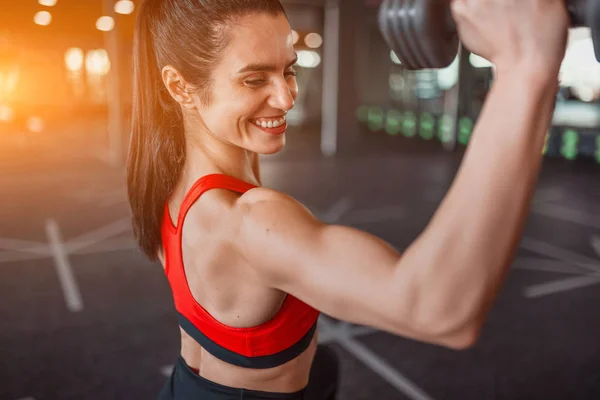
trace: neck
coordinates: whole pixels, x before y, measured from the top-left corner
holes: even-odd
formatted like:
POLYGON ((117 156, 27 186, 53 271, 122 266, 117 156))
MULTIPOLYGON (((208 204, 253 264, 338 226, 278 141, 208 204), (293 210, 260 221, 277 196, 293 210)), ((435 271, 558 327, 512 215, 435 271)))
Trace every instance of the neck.
POLYGON ((218 173, 227 175, 247 182, 259 186, 261 185, 259 169, 259 158, 257 153, 230 144, 217 139, 210 134, 206 133, 195 132, 187 135, 186 144, 186 162, 184 167, 182 179, 186 182, 194 182, 198 177, 212 173, 218 173))

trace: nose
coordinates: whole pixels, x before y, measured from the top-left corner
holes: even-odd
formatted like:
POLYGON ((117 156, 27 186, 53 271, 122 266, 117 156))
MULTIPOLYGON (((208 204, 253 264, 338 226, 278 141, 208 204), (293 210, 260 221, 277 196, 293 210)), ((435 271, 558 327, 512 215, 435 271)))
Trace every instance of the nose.
POLYGON ((289 111, 293 108, 297 94, 296 86, 284 80, 283 80, 274 85, 273 86, 273 91, 269 98, 269 105, 274 108, 285 111, 289 111))

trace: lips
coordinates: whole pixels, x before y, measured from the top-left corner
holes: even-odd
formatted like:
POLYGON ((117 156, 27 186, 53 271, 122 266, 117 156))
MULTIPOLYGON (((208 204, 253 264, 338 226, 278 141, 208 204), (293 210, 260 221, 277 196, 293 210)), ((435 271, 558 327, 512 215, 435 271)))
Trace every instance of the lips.
POLYGON ((275 128, 264 128, 264 127, 253 124, 252 125, 261 130, 269 134, 274 135, 279 135, 284 133, 287 129, 287 123, 284 122, 284 124, 279 126, 275 128))

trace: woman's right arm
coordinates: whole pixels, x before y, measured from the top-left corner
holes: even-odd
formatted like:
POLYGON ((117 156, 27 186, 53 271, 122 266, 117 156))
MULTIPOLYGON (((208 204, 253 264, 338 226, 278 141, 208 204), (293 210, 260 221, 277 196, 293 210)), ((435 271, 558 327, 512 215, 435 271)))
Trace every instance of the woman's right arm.
MULTIPOLYGON (((542 149, 551 118, 557 87, 558 60, 548 58, 553 46, 555 59, 560 53, 561 43, 535 43, 547 39, 550 29, 561 29, 566 37, 566 12, 558 8, 560 0, 546 0, 546 4, 554 4, 554 19, 546 17, 549 9, 537 5, 545 0, 528 0, 530 22, 539 25, 526 28, 532 32, 519 32, 536 47, 535 54, 520 57, 515 47, 489 57, 498 66, 495 82, 487 98, 461 166, 450 189, 425 230, 401 255, 379 238, 354 228, 321 223, 301 204, 284 194, 261 188, 250 190, 239 199, 237 211, 240 227, 232 238, 235 246, 266 285, 287 292, 328 315, 350 322, 370 326, 396 334, 452 348, 464 348, 473 344, 511 264, 522 232, 542 160, 542 149), (538 69, 550 60, 545 70, 538 69)), ((480 22, 479 30, 485 29, 486 20, 475 13, 471 19, 464 13, 458 16, 472 25, 474 38, 481 34, 472 24, 480 22)), ((511 21, 519 29, 518 10, 508 10, 515 15, 495 17, 502 28, 511 21)), ((495 4, 507 13, 506 0, 499 0, 495 4)), ((515 0, 512 4, 518 9, 525 0, 515 0)), ((493 29, 488 34, 489 40, 495 40, 493 29)))

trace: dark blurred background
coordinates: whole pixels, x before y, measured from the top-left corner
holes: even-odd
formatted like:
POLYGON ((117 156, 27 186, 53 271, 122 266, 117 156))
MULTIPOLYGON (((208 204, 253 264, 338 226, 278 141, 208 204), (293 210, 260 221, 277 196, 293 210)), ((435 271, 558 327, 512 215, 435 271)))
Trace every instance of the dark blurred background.
MULTIPOLYGON (((148 262, 137 249, 130 230, 124 173, 128 141, 132 83, 132 42, 137 0, 0 0, 0 333, 0 400, 90 399, 154 399, 179 351, 179 335, 170 290, 159 265, 148 262)), ((600 299, 600 64, 594 58, 589 29, 572 29, 561 73, 561 87, 544 151, 544 166, 526 229, 511 273, 476 347, 459 353, 323 317, 320 323, 321 341, 333 347, 342 361, 341 399, 600 399, 600 322, 597 309, 600 299)), ((279 154, 262 157, 263 184, 293 195, 326 222, 351 225, 378 235, 401 251, 421 233, 452 182, 493 79, 491 63, 462 49, 450 67, 440 70, 406 71, 384 42, 377 25, 378 0, 282 0, 297 38, 299 99, 289 117, 288 146, 279 154)))

